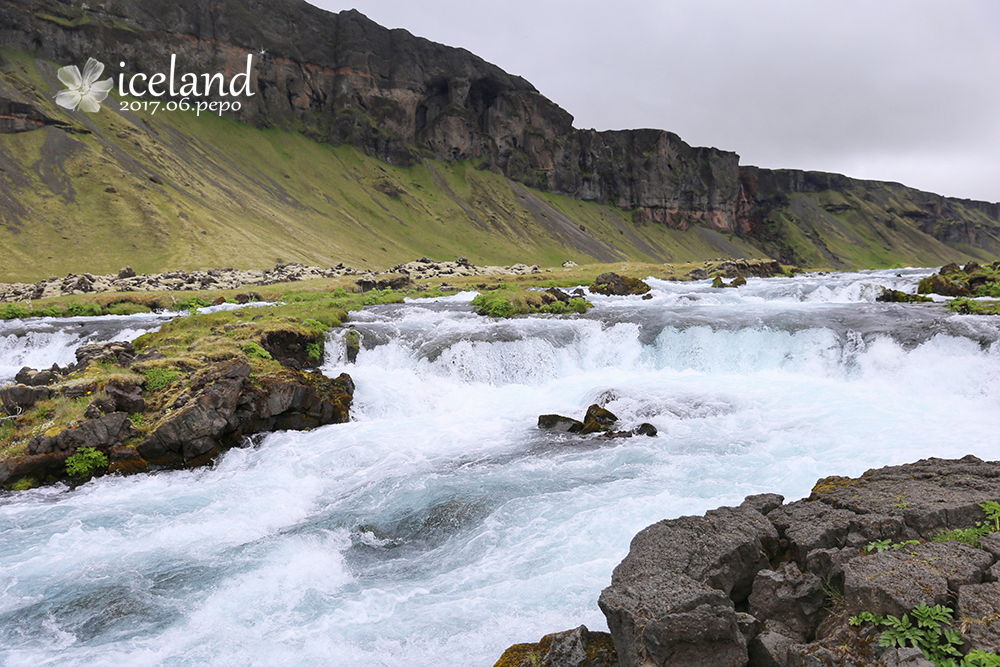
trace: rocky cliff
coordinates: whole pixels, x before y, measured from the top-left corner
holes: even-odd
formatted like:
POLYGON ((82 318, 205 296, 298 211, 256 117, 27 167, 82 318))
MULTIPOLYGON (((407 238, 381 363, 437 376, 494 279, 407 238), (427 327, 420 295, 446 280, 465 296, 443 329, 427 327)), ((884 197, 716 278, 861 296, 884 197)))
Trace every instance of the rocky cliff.
MULTIPOLYGON (((231 116, 260 128, 283 128, 335 146, 350 145, 393 166, 419 165, 427 160, 464 161, 536 189, 625 211, 631 228, 618 230, 628 245, 588 238, 587 225, 562 212, 540 211, 530 202, 527 217, 493 194, 474 193, 460 202, 468 224, 489 228, 495 218, 516 230, 530 217, 560 246, 577 249, 602 262, 641 254, 659 261, 686 259, 646 239, 630 238, 647 223, 683 231, 694 228, 700 252, 747 255, 750 245, 790 263, 838 268, 884 266, 899 262, 926 264, 993 259, 1000 248, 997 205, 946 199, 889 184, 872 185, 839 176, 740 167, 736 153, 689 146, 673 133, 651 129, 598 132, 573 128, 573 117, 529 84, 468 52, 379 26, 356 11, 328 13, 301 1, 165 0, 83 3, 76 0, 0 0, 0 43, 43 63, 81 63, 90 54, 109 64, 108 74, 165 71, 174 53, 181 72, 240 74, 252 53, 251 88, 255 93, 231 116), (837 198, 846 193, 866 204, 852 207, 837 198), (871 197, 873 191, 887 188, 894 194, 871 197), (485 198, 492 210, 476 209, 485 198)), ((80 114, 54 113, 39 101, 39 88, 54 85, 54 67, 48 66, 42 87, 16 72, 0 85, 0 130, 12 133, 60 125, 71 134, 92 131, 80 114)), ((391 183, 381 189, 391 200, 407 193, 391 183)), ((6 217, 27 216, 24 206, 14 200, 6 217)), ((63 153, 75 151, 73 142, 62 139, 63 153)), ((462 197, 436 181, 451 200, 462 197)), ((523 191, 515 190, 515 203, 527 199, 523 191)), ((66 188, 55 185, 52 192, 66 196, 66 188)), ((131 142, 130 131, 113 135, 131 142)))
POLYGON ((697 222, 718 230, 734 230, 733 208, 739 189, 737 156, 733 153, 689 146, 674 134, 656 129, 600 132, 573 129, 571 115, 537 92, 526 80, 509 74, 466 51, 439 45, 401 30, 385 29, 354 10, 331 14, 299 0, 240 2, 235 0, 129 1, 95 4, 38 0, 2 4, 0 42, 55 62, 73 63, 90 53, 113 65, 125 61, 124 72, 163 71, 174 53, 182 71, 240 73, 245 67, 247 52, 255 53, 252 89, 258 91, 235 116, 258 126, 301 129, 318 140, 356 145, 390 163, 409 165, 426 153, 448 160, 479 159, 522 183, 585 200, 612 204, 637 212, 638 218, 684 228, 697 222))

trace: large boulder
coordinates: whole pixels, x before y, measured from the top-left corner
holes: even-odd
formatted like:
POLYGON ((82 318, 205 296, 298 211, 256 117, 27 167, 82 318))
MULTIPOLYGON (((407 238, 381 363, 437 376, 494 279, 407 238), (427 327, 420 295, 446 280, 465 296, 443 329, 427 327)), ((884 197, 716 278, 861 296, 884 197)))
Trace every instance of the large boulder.
POLYGON ((86 368, 90 362, 98 363, 109 362, 124 366, 132 362, 135 356, 135 351, 132 344, 126 341, 115 341, 106 343, 92 344, 80 346, 75 352, 78 368, 86 368))
POLYGON ((96 419, 88 419, 77 425, 60 431, 52 435, 44 434, 37 437, 28 442, 27 449, 30 454, 44 454, 75 451, 80 448, 89 447, 106 450, 113 446, 122 444, 125 440, 138 435, 125 412, 115 412, 96 419))
POLYGON ((747 661, 746 642, 740 630, 732 601, 721 591, 671 570, 660 570, 641 577, 620 576, 617 568, 612 585, 602 592, 598 603, 607 619, 621 667, 743 667, 747 661))
POLYGON ((640 531, 631 542, 629 554, 615 569, 612 581, 640 579, 658 571, 672 570, 722 591, 737 603, 749 597, 755 576, 759 571, 770 567, 769 557, 776 552, 778 541, 777 531, 766 518, 754 510, 747 508, 722 507, 708 512, 703 516, 688 516, 658 522, 640 531))
POLYGON ((594 283, 589 288, 591 292, 598 293, 604 295, 630 295, 645 294, 651 290, 650 286, 640 279, 619 275, 613 272, 609 272, 598 275, 594 283))
POLYGON ((614 569, 611 585, 602 592, 599 603, 606 616, 622 665, 742 665, 746 659, 746 643, 737 624, 733 603, 748 598, 756 573, 769 566, 769 555, 776 551, 778 540, 777 530, 754 509, 724 507, 697 517, 691 516, 658 522, 638 533, 632 541, 628 556, 614 569))
POLYGON ((215 443, 201 454, 218 446, 216 439, 237 426, 233 417, 241 397, 244 381, 252 371, 250 365, 242 360, 232 360, 216 365, 200 375, 192 388, 192 397, 183 407, 165 420, 135 448, 142 457, 151 462, 176 462, 177 458, 194 458, 183 455, 182 450, 187 443, 198 442, 200 450, 208 441, 215 443))
POLYGON ((238 359, 219 363, 205 370, 196 377, 188 390, 189 395, 173 414, 160 423, 136 448, 143 458, 156 465, 198 465, 208 461, 222 449, 242 444, 244 436, 276 430, 304 430, 327 424, 342 423, 348 420, 354 385, 349 375, 343 374, 333 380, 318 373, 285 370, 258 378, 254 383, 246 382, 252 368, 246 361, 238 359))
POLYGON ((575 433, 581 431, 584 426, 583 422, 567 417, 555 414, 539 415, 537 426, 539 429, 575 433))
POLYGON ((39 401, 47 399, 53 394, 53 390, 44 386, 30 386, 19 384, 0 387, 0 412, 12 415, 31 408, 39 401))

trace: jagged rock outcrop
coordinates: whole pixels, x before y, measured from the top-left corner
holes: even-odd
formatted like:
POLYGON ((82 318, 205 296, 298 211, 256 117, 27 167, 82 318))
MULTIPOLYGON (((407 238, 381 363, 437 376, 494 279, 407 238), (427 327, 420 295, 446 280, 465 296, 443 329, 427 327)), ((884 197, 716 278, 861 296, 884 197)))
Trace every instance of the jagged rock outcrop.
POLYGON ((221 450, 241 444, 245 436, 273 430, 303 430, 327 424, 347 422, 354 389, 353 381, 345 373, 334 380, 321 375, 290 371, 265 376, 254 383, 247 381, 251 371, 251 366, 240 358, 218 364, 201 372, 193 379, 182 406, 163 420, 135 449, 145 459, 155 465, 197 465, 213 457, 221 450))
MULTIPOLYGON (((13 385, 0 388, 3 414, 20 415, 38 401, 56 397, 69 398, 92 397, 83 418, 50 427, 25 443, 26 455, 0 460, 0 487, 30 478, 32 485, 66 479, 65 459, 85 448, 92 448, 109 457, 108 471, 131 475, 155 467, 197 466, 207 463, 223 450, 242 445, 248 435, 279 430, 304 430, 348 421, 355 385, 347 373, 334 378, 298 370, 303 364, 295 357, 303 342, 276 328, 273 339, 262 338, 285 368, 250 378, 252 367, 243 356, 194 369, 172 394, 154 393, 150 407, 143 388, 148 383, 138 371, 165 370, 139 360, 153 358, 148 349, 136 357, 132 344, 116 342, 82 346, 77 350, 78 363, 53 375, 54 383, 39 386, 13 385), (116 373, 99 382, 93 375, 80 378, 65 375, 70 371, 84 369, 91 363, 117 365, 116 373)), ((29 380, 43 374, 25 367, 18 376, 29 380)))
POLYGON ((832 667, 928 667, 933 664, 914 646, 891 648, 879 644, 881 629, 865 622, 859 627, 848 625, 848 616, 862 612, 900 617, 921 604, 950 606, 955 611, 951 628, 962 632, 965 652, 975 649, 992 652, 1000 650, 1000 531, 981 535, 980 550, 953 540, 928 542, 945 531, 983 526, 984 503, 1000 501, 1000 462, 985 462, 969 455, 961 460, 932 459, 869 471, 859 478, 829 477, 818 481, 810 498, 786 504, 778 494, 750 495, 739 508, 723 507, 700 516, 661 521, 638 533, 599 599, 622 667, 667 667, 725 665, 740 667, 803 667, 810 664, 832 667))

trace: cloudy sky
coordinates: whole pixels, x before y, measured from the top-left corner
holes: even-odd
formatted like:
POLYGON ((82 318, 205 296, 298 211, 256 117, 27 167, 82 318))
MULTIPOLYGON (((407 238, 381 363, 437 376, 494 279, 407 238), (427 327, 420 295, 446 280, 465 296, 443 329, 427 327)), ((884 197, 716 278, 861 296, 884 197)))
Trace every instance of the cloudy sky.
POLYGON ((896 181, 949 196, 1000 201, 1000 3, 996 0, 616 0, 342 0, 309 0, 330 11, 355 8, 382 25, 469 50, 509 72, 521 76, 575 117, 575 127, 605 129, 652 127, 674 131, 689 143, 737 151, 743 164, 840 172, 854 177, 896 181))

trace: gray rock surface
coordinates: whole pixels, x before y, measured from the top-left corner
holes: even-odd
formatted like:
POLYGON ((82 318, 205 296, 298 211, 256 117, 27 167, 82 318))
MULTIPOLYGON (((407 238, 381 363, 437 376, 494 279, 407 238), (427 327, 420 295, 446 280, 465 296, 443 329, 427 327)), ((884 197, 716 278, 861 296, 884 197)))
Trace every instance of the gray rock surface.
POLYGON ((994 561, 988 553, 956 542, 922 544, 918 546, 894 549, 853 559, 844 566, 845 578, 845 604, 850 615, 866 610, 878 615, 894 615, 898 617, 921 604, 933 605, 949 603, 949 594, 957 593, 961 585, 981 583, 984 574, 994 561))
POLYGON ((628 572, 613 578, 613 583, 600 594, 599 605, 606 616, 621 667, 676 667, 743 667, 747 659, 745 640, 739 629, 732 601, 722 592, 679 573, 663 569, 647 572, 645 576, 631 576, 628 572))
POLYGON ((965 629, 963 634, 970 648, 1000 653, 1000 582, 982 584, 959 587, 956 617, 965 629))
POLYGON ((807 638, 811 638, 814 634, 821 617, 826 599, 819 577, 809 572, 802 573, 794 562, 789 562, 774 570, 767 569, 757 573, 749 599, 750 613, 756 617, 770 619, 782 623, 792 631, 807 638))
POLYGON ((985 500, 1000 499, 1000 463, 985 462, 971 455, 958 460, 947 460, 932 458, 901 466, 893 466, 869 471, 857 479, 842 477, 828 477, 818 481, 810 498, 821 501, 836 508, 848 510, 861 514, 880 514, 901 517, 908 527, 927 540, 943 530, 969 527, 986 517, 979 505, 985 500))

